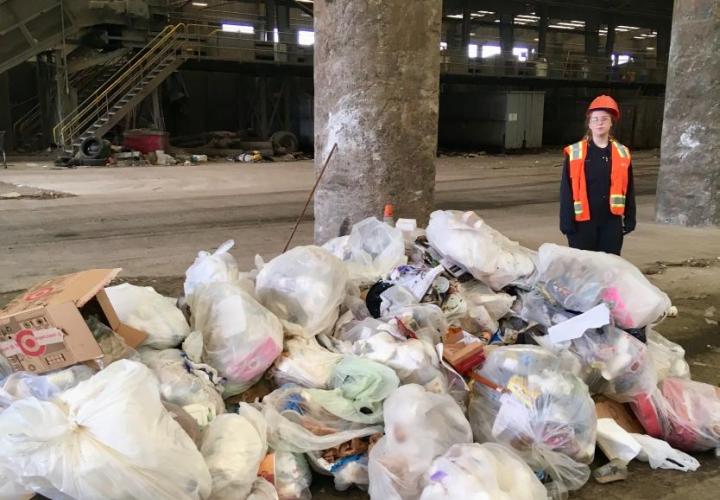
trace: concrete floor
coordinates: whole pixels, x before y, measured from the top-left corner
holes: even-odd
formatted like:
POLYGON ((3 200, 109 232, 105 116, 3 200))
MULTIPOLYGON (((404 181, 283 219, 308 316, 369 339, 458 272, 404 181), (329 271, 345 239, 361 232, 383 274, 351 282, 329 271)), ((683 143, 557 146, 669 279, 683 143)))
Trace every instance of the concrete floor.
MULTIPOLYGON (((177 294, 181 287, 181 276, 199 249, 210 249, 230 238, 236 239, 234 254, 245 269, 251 267, 255 253, 269 259, 281 251, 314 179, 311 162, 247 164, 211 164, 190 167, 100 168, 56 171, 38 162, 32 166, 11 160, 10 170, 0 172, 0 221, 3 257, 0 261, 0 304, 17 291, 50 276, 93 267, 124 267, 123 277, 153 285, 165 294, 177 294), (3 192, 21 192, 21 198, 3 199, 3 192), (57 198, 49 192, 75 196, 57 198)), ((626 241, 624 256, 653 275, 649 278, 666 291, 680 310, 680 318, 664 321, 658 331, 685 346, 694 378, 714 384, 720 383, 720 328, 707 311, 710 306, 720 306, 720 230, 672 227, 652 223, 658 163, 657 152, 637 152, 633 160, 639 204, 638 229, 626 241), (665 268, 654 264, 659 261, 679 265, 665 268)), ((476 210, 493 226, 531 249, 546 241, 565 243, 557 227, 557 198, 561 164, 560 152, 511 156, 445 157, 438 160, 436 208, 476 210)), ((646 464, 633 464, 629 480, 611 485, 589 484, 570 498, 636 499, 717 498, 720 487, 720 461, 709 455, 702 455, 702 469, 692 474, 664 471, 651 472, 646 464)), ((315 481, 315 498, 366 498, 359 490, 338 494, 327 481, 315 481)), ((312 220, 307 217, 293 243, 306 244, 312 241, 312 220)))

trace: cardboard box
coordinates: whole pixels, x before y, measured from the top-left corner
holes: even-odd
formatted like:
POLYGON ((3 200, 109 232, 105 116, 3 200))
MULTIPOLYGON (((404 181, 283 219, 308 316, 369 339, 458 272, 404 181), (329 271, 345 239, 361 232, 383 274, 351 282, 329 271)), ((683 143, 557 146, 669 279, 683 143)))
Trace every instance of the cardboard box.
POLYGON ((646 433, 641 424, 626 404, 619 403, 609 399, 601 395, 597 395, 593 397, 595 404, 597 418, 613 418, 621 428, 628 432, 642 434, 646 433))
POLYGON ((146 334, 120 322, 104 289, 119 273, 121 269, 95 269, 55 278, 34 286, 0 310, 0 354, 7 358, 14 371, 26 371, 40 373, 63 368, 82 362, 101 359, 104 355, 83 318, 95 315, 124 339, 130 347, 136 347, 146 339, 146 334))

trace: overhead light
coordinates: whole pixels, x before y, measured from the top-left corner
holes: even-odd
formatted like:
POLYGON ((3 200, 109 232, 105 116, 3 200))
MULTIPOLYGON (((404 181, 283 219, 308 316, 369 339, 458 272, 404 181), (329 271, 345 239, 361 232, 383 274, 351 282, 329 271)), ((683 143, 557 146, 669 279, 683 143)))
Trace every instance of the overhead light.
POLYGON ((485 16, 485 14, 479 13, 471 13, 470 16, 474 18, 480 18, 485 16))
POLYGON ((206 2, 199 2, 193 1, 192 4, 192 6, 199 7, 203 7, 203 8, 208 6, 208 3, 206 2))
POLYGON ((569 26, 556 24, 552 24, 547 26, 550 28, 562 29, 569 30, 574 30, 575 28, 573 25, 569 26))
POLYGON ((653 47, 647 47, 646 50, 651 51, 656 49, 653 47))
POLYGON ((477 11, 478 13, 485 14, 494 14, 496 13, 492 11, 488 11, 481 10, 477 11))
POLYGON ((622 25, 618 25, 617 28, 623 28, 629 30, 641 29, 639 27, 629 26, 622 25))
POLYGON ((533 41, 535 42, 539 42, 539 38, 534 38, 533 41))
POLYGON ((224 23, 222 26, 222 31, 226 32, 235 33, 250 34, 254 34, 254 27, 249 25, 241 25, 228 23, 224 23))
POLYGON ((463 15, 461 14, 450 14, 445 17, 457 19, 462 19, 463 17, 463 15))

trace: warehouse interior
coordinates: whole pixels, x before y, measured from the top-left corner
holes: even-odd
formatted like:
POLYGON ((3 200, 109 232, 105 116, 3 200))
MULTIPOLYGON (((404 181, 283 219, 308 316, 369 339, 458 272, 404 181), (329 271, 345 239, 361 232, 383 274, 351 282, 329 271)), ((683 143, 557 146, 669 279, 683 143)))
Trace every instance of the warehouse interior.
POLYGON ((709 0, 0 0, 0 223, 4 237, 0 274, 0 499, 58 498, 333 499, 553 499, 716 498, 720 485, 720 287, 720 1, 709 0), (622 257, 579 248, 563 227, 563 183, 568 181, 573 224, 583 223, 583 210, 572 161, 590 161, 592 103, 608 96, 617 104, 608 143, 610 214, 620 214, 622 257), (632 183, 617 213, 615 162, 626 159, 632 183), (562 341, 546 340, 572 326, 580 333, 562 341), (417 312, 433 307, 442 313, 440 321, 417 312), (71 440, 90 453, 68 453, 71 440), (450 307, 453 297, 462 303, 464 317, 450 307), (592 324, 600 307, 610 319, 592 324), (110 436, 121 426, 125 444, 110 436), (29 431, 56 425, 58 433, 29 431), (443 375, 427 383, 428 370, 443 375))

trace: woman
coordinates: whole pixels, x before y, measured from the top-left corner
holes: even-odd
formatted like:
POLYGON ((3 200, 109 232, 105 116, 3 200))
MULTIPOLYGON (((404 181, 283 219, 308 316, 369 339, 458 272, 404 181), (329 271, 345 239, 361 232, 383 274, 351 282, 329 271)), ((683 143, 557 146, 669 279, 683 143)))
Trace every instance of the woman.
POLYGON ((600 251, 620 255, 624 236, 636 228, 636 212, 631 157, 628 149, 614 139, 611 134, 612 127, 621 116, 616 100, 606 95, 601 95, 593 100, 587 111, 586 125, 588 130, 585 139, 564 148, 565 159, 561 185, 560 218, 560 230, 567 236, 569 246, 584 250, 600 251))

